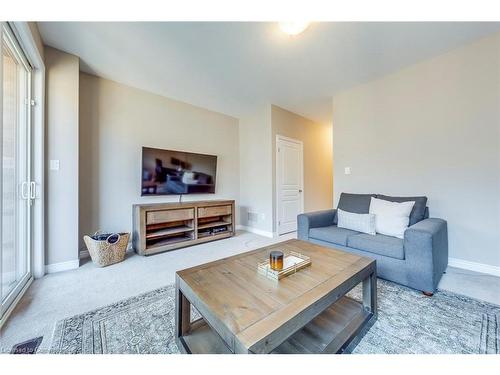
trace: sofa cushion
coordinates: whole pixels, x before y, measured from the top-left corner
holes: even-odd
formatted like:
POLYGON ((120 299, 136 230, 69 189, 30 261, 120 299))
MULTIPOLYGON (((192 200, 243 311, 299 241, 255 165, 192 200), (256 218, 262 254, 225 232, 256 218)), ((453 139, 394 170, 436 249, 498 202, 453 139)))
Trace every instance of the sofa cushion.
POLYGON ((309 237, 314 239, 328 242, 344 246, 347 246, 347 241, 348 237, 354 235, 359 234, 359 232, 343 228, 339 228, 335 225, 331 225, 331 226, 315 228, 311 228, 309 232, 309 237))
POLYGON ((409 226, 413 225, 425 218, 426 212, 427 197, 423 196, 409 197, 395 197, 382 195, 378 195, 376 198, 393 202, 401 202, 414 201, 415 203, 410 214, 409 226))
POLYGON ((404 251, 403 240, 395 237, 378 234, 374 236, 366 234, 356 234, 348 237, 347 242, 347 246, 353 248, 397 259, 404 259, 404 251))
MULTIPOLYGON (((348 212, 360 214, 369 214, 369 209, 371 197, 377 197, 377 194, 359 194, 345 193, 341 193, 339 201, 337 208, 348 212)), ((338 221, 337 212, 334 217, 334 221, 333 224, 337 225, 338 221)))

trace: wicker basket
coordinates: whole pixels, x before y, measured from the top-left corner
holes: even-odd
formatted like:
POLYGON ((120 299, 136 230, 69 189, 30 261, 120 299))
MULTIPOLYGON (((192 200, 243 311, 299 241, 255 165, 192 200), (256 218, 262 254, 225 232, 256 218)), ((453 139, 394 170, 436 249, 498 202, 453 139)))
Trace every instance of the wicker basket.
POLYGON ((103 267, 123 261, 125 256, 130 234, 128 233, 100 234, 97 232, 92 236, 84 236, 84 240, 93 262, 99 267, 103 267))

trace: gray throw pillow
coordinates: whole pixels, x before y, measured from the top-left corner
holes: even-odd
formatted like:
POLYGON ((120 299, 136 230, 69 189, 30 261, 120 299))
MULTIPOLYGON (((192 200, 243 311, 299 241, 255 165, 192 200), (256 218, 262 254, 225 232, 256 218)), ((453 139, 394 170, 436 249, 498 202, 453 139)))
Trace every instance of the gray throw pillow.
MULTIPOLYGON (((377 194, 359 194, 345 193, 341 193, 339 201, 337 208, 348 212, 360 214, 368 214, 369 212, 370 201, 372 197, 377 197, 377 194)), ((338 221, 338 216, 336 211, 334 218, 333 224, 337 225, 338 221)))

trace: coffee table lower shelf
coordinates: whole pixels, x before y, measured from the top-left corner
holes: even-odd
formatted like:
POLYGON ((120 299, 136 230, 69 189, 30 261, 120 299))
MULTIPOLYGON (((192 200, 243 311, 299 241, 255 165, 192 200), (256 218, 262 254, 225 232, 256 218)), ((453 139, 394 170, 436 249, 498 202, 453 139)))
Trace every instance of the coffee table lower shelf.
MULTIPOLYGON (((305 354, 338 353, 351 350, 362 337, 361 331, 367 330, 376 318, 374 314, 364 309, 362 304, 351 298, 344 296, 299 330, 271 352, 277 354, 305 354)), ((190 332, 178 338, 177 342, 182 352, 196 354, 230 354, 231 350, 226 345, 220 336, 201 318, 191 324, 190 332)))

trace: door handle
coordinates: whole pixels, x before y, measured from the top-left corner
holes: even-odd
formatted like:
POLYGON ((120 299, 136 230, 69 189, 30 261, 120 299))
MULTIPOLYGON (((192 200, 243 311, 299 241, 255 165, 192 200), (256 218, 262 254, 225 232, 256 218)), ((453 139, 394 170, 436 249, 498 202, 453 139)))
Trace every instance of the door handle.
POLYGON ((31 181, 30 184, 30 199, 32 200, 36 199, 36 183, 35 181, 31 181))
POLYGON ((28 183, 27 181, 23 181, 21 185, 21 198, 25 200, 29 199, 29 197, 27 193, 27 189, 28 183))
POLYGON ((299 189, 299 193, 302 193, 304 191, 301 189, 299 189))

